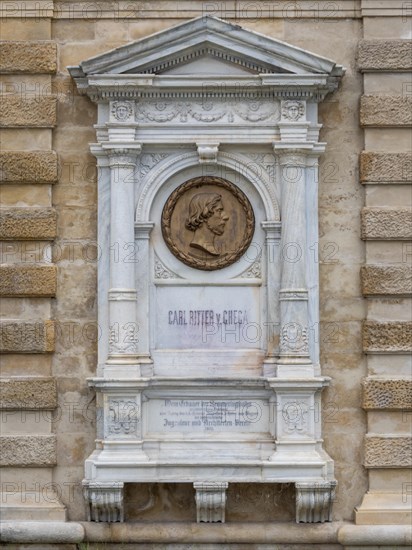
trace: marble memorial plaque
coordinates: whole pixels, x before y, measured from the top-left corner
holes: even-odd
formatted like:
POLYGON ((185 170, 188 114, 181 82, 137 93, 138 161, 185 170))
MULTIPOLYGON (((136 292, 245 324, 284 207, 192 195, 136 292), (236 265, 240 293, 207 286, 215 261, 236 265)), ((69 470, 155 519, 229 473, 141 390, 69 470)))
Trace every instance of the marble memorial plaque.
POLYGON ((221 269, 230 265, 236 261, 244 254, 251 242, 253 236, 255 223, 253 209, 246 195, 236 186, 228 181, 217 177, 203 176, 188 180, 177 188, 169 197, 164 207, 162 215, 162 232, 166 243, 171 252, 180 260, 187 265, 194 268, 207 271, 221 269))
POLYGON ((84 492, 90 521, 123 521, 123 487, 126 482, 195 484, 197 522, 224 522, 227 483, 296 482, 296 522, 330 522, 335 485, 332 461, 322 448, 320 392, 330 381, 321 375, 318 341, 303 346, 291 345, 291 338, 285 338, 285 327, 301 327, 304 334, 319 321, 319 266, 309 249, 318 239, 318 160, 326 145, 319 141, 318 103, 337 87, 345 69, 333 61, 207 15, 89 60, 69 69, 82 91, 98 104, 97 142, 90 146, 98 160, 99 240, 98 310, 103 335, 99 340, 97 372, 91 383, 104 401, 103 434, 98 433, 97 447, 85 462, 84 492), (112 243, 128 253, 132 241, 138 256, 120 261, 112 252, 112 243), (261 253, 252 261, 246 256, 254 239, 261 253), (301 242, 299 259, 291 258, 286 249, 301 242), (128 328, 137 326, 131 346, 128 328), (226 174, 238 184, 210 174, 226 174), (116 342, 112 338, 117 326, 122 332, 116 342))
POLYGON ((157 287, 156 314, 156 345, 157 349, 168 348, 182 349, 205 348, 262 348, 259 289, 251 287, 228 287, 224 286, 198 287, 165 287, 157 287))
POLYGON ((187 433, 195 433, 197 437, 207 436, 216 433, 267 433, 269 429, 269 403, 261 399, 204 399, 200 398, 164 399, 149 399, 148 431, 153 433, 176 434, 180 432, 187 433))

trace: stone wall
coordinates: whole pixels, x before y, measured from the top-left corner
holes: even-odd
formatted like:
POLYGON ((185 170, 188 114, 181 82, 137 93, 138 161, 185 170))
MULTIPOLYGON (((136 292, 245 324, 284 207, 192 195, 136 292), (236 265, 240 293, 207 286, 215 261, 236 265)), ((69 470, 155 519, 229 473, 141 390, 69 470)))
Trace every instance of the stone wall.
MULTIPOLYGON (((95 447, 95 399, 85 380, 95 373, 99 332, 96 308, 96 169, 88 144, 95 140, 96 107, 86 98, 78 95, 65 67, 206 12, 327 57, 347 68, 341 87, 321 105, 321 140, 328 144, 320 166, 319 197, 320 240, 310 248, 318 256, 321 282, 320 326, 312 327, 320 340, 322 371, 333 379, 323 398, 323 427, 326 450, 334 460, 338 483, 334 520, 352 521, 357 506, 356 523, 384 523, 387 506, 393 510, 391 521, 396 524, 410 502, 409 438, 411 411, 409 348, 411 297, 410 266, 411 255, 410 181, 412 161, 410 150, 411 43, 410 39, 410 14, 401 2, 344 0, 328 3, 299 2, 296 9, 291 2, 258 3, 256 9, 231 3, 159 2, 148 3, 68 2, 16 2, 2 5, 1 89, 4 100, 0 113, 2 218, 0 229, 2 244, 1 322, 3 419, 4 449, 2 478, 6 519, 15 519, 23 506, 25 519, 65 519, 84 522, 86 516, 81 487, 84 461, 95 447), (39 493, 39 503, 23 497, 28 491, 39 493), (379 507, 381 494, 388 499, 379 507)), ((130 487, 126 491, 126 511, 134 521, 194 521, 193 489, 188 486, 130 487)), ((239 485, 229 491, 233 512, 228 521, 290 521, 293 517, 293 488, 286 486, 257 488, 239 485)))
POLYGON ((367 377, 364 381, 362 406, 367 413, 368 431, 365 438, 363 463, 369 472, 369 490, 356 513, 356 524, 392 522, 397 523, 410 523, 411 502, 408 493, 411 478, 410 463, 412 392, 410 386, 411 364, 410 360, 412 327, 411 318, 411 254, 412 222, 411 201, 412 159, 410 126, 411 76, 412 64, 410 35, 404 25, 407 21, 405 17, 387 21, 378 16, 364 19, 363 41, 359 45, 358 64, 363 76, 364 94, 361 100, 360 124, 364 128, 365 148, 360 157, 360 180, 365 189, 365 207, 362 212, 362 237, 366 246, 366 264, 361 270, 362 292, 366 299, 366 320, 363 327, 363 348, 367 356, 367 377))

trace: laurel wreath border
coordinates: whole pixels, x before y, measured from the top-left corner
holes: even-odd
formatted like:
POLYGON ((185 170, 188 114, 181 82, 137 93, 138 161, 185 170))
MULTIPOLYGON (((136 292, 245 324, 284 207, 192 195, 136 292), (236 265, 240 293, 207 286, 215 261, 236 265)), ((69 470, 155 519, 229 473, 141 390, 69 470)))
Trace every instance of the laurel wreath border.
POLYGON ((222 269, 234 263, 245 253, 251 242, 254 233, 255 223, 255 219, 253 209, 246 195, 236 186, 232 183, 222 178, 211 176, 200 176, 189 180, 180 185, 168 198, 163 208, 161 220, 161 225, 163 237, 168 247, 172 254, 185 264, 194 268, 207 271, 222 269), (190 256, 178 248, 172 238, 171 233, 171 219, 178 200, 184 193, 193 188, 205 186, 203 185, 215 185, 223 188, 229 191, 238 201, 241 205, 246 215, 246 224, 244 234, 243 243, 237 251, 226 255, 222 258, 214 260, 203 260, 190 256))

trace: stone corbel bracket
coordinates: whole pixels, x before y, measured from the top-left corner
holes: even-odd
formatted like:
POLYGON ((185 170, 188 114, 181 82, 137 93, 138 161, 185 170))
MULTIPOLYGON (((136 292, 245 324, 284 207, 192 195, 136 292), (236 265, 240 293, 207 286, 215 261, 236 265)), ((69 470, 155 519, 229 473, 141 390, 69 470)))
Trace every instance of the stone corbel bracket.
POLYGON ((296 490, 296 523, 322 523, 332 521, 332 505, 335 498, 335 493, 337 481, 321 481, 319 482, 300 482, 295 484, 296 490))
POLYGON ((226 491, 228 484, 227 482, 195 482, 194 486, 196 493, 197 523, 203 522, 212 523, 218 522, 225 523, 226 491))
POLYGON ((124 522, 123 495, 124 482, 93 482, 83 481, 83 492, 85 500, 88 505, 87 512, 87 520, 97 522, 124 522))

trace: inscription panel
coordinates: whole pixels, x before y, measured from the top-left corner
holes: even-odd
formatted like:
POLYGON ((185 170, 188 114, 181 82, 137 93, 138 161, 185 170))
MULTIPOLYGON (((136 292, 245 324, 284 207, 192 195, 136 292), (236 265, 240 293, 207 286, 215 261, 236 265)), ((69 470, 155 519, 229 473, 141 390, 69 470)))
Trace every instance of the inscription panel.
POLYGON ((151 399, 148 403, 148 432, 155 434, 165 434, 170 435, 183 433, 198 437, 211 436, 222 433, 227 434, 234 433, 238 435, 242 433, 250 434, 269 433, 269 405, 267 401, 260 399, 218 399, 214 400, 197 398, 181 399, 151 399))
POLYGON ((236 347, 262 349, 264 342, 264 327, 260 322, 260 289, 252 287, 231 288, 217 287, 158 287, 156 294, 156 349, 163 349, 167 348, 180 349, 209 348, 230 349, 236 347))

